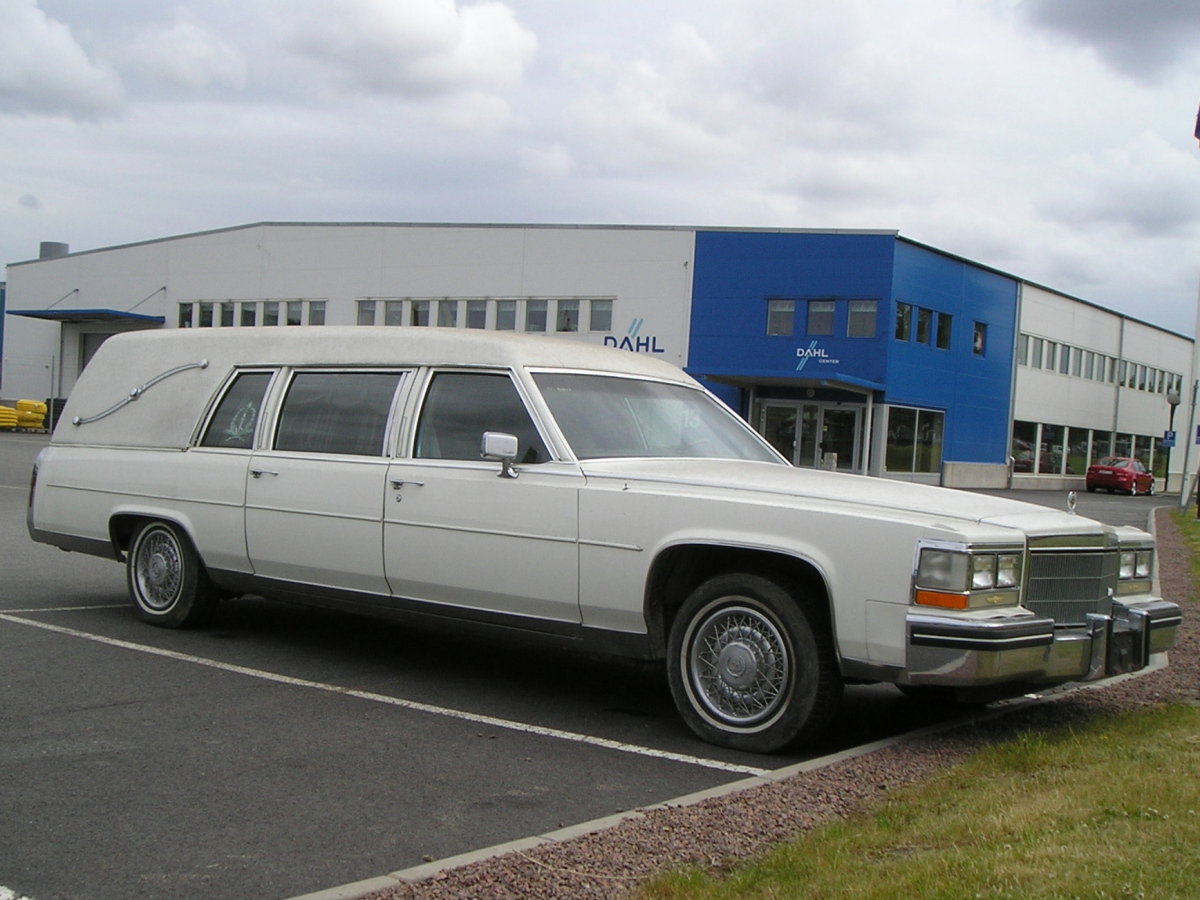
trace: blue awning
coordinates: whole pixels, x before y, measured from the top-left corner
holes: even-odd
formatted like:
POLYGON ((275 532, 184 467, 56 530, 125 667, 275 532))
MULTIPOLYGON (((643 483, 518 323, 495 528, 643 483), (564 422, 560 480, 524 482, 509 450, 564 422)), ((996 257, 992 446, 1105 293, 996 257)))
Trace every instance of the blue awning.
POLYGON ((40 310, 6 310, 9 315, 40 319, 50 321, 77 323, 122 321, 151 323, 161 325, 165 323, 165 317, 141 314, 111 309, 51 309, 40 310))

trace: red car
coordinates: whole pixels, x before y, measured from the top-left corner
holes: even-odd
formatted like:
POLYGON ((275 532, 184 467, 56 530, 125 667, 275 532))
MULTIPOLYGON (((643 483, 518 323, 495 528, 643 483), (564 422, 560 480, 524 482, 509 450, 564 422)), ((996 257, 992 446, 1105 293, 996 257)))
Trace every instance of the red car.
POLYGON ((1088 468, 1086 474, 1086 488, 1090 493, 1102 488, 1110 492, 1121 491, 1132 495, 1137 493, 1154 494, 1154 477, 1138 459, 1125 457, 1106 457, 1088 468))

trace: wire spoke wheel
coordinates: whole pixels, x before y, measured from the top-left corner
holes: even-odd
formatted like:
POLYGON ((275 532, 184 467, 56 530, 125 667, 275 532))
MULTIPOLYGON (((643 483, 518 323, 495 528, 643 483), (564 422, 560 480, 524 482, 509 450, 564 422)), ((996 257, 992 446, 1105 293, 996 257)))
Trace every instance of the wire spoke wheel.
POLYGON ((172 533, 164 528, 158 528, 139 541, 138 550, 134 563, 134 576, 142 602, 153 611, 165 611, 178 601, 182 584, 183 566, 179 544, 172 533))
POLYGON ((701 738, 722 746, 750 752, 774 752, 815 738, 828 724, 841 697, 842 683, 825 615, 798 587, 749 572, 732 572, 711 577, 696 587, 683 602, 671 622, 668 645, 668 680, 677 709, 687 726, 701 738))
POLYGON ((715 718, 734 725, 745 727, 759 723, 775 714, 786 697, 791 667, 790 649, 778 627, 761 611, 738 603, 715 610, 696 627, 691 643, 688 661, 688 676, 699 700, 715 718))
POLYGON ((186 533, 173 523, 152 521, 143 524, 133 537, 127 556, 127 586, 138 613, 143 620, 162 627, 184 628, 202 625, 210 619, 217 605, 217 592, 186 533))

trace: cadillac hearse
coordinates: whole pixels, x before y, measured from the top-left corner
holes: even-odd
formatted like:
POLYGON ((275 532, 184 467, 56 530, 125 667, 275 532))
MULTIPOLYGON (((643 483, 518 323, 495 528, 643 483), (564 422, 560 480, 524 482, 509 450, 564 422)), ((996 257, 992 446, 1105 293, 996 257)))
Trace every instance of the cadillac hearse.
POLYGON ((993 496, 792 467, 748 425, 680 369, 644 355, 540 337, 437 328, 175 329, 113 336, 87 365, 33 471, 27 525, 34 540, 121 561, 134 609, 149 624, 178 628, 206 624, 222 599, 246 594, 484 627, 499 637, 521 628, 580 648, 662 661, 680 716, 699 737, 733 748, 771 752, 812 739, 832 722, 846 683, 889 682, 908 692, 986 698, 1138 670, 1175 642, 1181 610, 1153 594, 1154 542, 1148 533, 993 496))

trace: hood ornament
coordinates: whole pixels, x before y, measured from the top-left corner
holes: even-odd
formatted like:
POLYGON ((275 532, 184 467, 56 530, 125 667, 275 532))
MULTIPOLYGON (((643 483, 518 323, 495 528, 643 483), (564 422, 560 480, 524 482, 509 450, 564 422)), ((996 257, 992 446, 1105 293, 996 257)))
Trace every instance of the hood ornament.
POLYGON ((1076 491, 1072 490, 1067 492, 1066 500, 1067 512, 1072 515, 1076 515, 1077 497, 1076 491))

